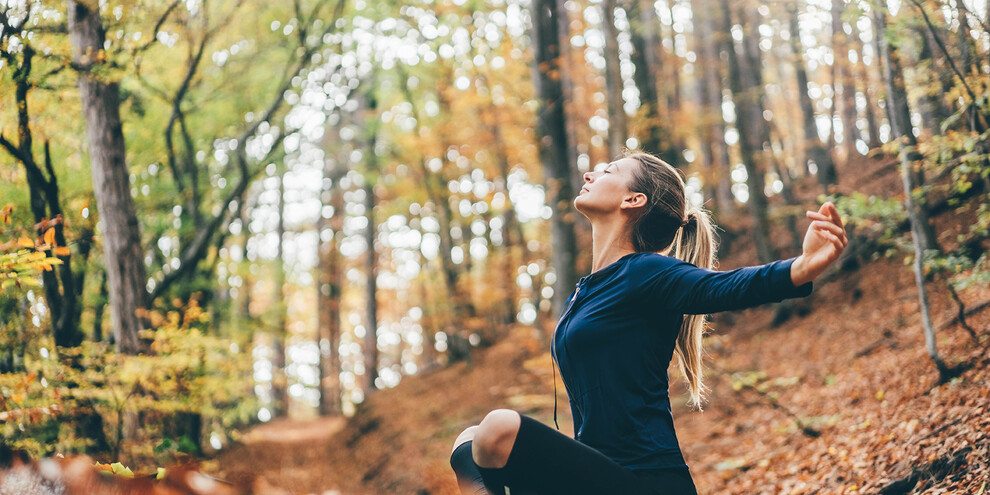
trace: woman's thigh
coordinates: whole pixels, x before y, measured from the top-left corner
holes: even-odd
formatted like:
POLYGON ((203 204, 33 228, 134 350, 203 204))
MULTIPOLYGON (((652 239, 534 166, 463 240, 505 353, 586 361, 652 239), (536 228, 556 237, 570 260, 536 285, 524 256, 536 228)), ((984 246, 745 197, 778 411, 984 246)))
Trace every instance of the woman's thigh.
POLYGON ((510 489, 523 489, 535 491, 542 495, 563 494, 575 495, 584 494, 642 494, 685 493, 681 491, 665 491, 656 478, 641 477, 624 468, 596 450, 581 443, 529 417, 521 415, 520 429, 506 466, 505 474, 513 478, 505 480, 510 489))

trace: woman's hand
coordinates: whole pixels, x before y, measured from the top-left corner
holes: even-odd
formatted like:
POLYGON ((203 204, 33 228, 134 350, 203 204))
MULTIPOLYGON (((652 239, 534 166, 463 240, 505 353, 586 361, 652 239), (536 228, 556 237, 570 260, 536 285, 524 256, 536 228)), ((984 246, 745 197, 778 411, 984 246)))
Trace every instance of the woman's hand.
POLYGON ((848 242, 839 213, 834 205, 830 202, 825 202, 817 212, 807 211, 806 216, 813 221, 807 230, 803 243, 803 252, 797 258, 791 266, 791 277, 795 286, 799 286, 811 281, 823 272, 832 263, 838 259, 848 242))

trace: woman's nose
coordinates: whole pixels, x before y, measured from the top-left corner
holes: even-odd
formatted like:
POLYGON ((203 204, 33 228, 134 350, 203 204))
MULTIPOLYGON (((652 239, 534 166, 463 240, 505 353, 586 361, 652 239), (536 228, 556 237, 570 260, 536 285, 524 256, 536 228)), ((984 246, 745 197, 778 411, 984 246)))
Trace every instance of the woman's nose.
POLYGON ((585 182, 592 182, 593 178, 593 173, 589 171, 583 174, 583 178, 585 182))

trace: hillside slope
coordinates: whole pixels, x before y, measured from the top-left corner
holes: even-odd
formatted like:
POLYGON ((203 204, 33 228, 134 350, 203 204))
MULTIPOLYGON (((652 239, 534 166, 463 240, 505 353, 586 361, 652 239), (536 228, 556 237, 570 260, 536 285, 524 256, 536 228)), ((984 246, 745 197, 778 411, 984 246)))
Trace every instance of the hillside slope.
MULTIPOLYGON (((990 481, 990 413, 990 358, 987 353, 990 325, 990 289, 976 286, 959 294, 972 307, 982 307, 967 319, 980 334, 975 341, 954 319, 956 308, 938 279, 929 284, 939 349, 944 360, 966 369, 949 383, 937 384, 937 372, 926 354, 912 274, 901 258, 877 258, 853 270, 833 275, 798 306, 781 326, 771 326, 778 309, 772 306, 719 315, 713 321, 707 382, 712 388, 704 413, 685 408, 685 393, 675 368, 670 370, 679 440, 701 493, 876 493, 893 481, 904 478, 906 488, 885 493, 980 493, 990 481)), ((493 347, 476 352, 473 364, 459 363, 424 376, 406 377, 398 387, 373 395, 346 424, 285 422, 267 428, 324 432, 320 434, 258 436, 219 458, 219 474, 234 479, 257 477, 267 486, 280 487, 289 493, 392 494, 455 494, 456 488, 447 460, 452 442, 462 429, 476 423, 491 409, 508 406, 553 426, 553 386, 546 334, 521 326, 493 347)), ((856 184, 856 190, 886 195, 896 194, 896 169, 887 162, 867 162, 846 175, 842 184, 856 184)), ((721 265, 723 270, 752 263, 742 238, 721 265)), ((965 218, 938 218, 938 227, 948 240, 967 225, 965 218)), ((563 386, 557 386, 561 430, 570 435, 571 429, 563 386)))

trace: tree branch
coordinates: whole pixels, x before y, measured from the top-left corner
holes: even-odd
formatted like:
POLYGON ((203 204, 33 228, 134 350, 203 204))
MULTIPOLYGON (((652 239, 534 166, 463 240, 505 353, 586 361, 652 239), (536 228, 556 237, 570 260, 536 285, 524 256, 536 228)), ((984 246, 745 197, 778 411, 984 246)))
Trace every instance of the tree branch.
MULTIPOLYGON (((934 27, 926 11, 918 0, 910 0, 912 4, 916 6, 921 13, 925 23, 934 40, 945 56, 950 66, 960 81, 970 98, 970 101, 974 103, 974 107, 978 99, 968 84, 965 77, 957 67, 955 63, 934 27)), ((978 114, 981 118, 985 116, 981 110, 978 114)))
MULTIPOLYGON (((163 294, 168 287, 194 269, 207 253, 211 239, 231 222, 234 217, 230 214, 230 205, 235 201, 241 201, 250 183, 264 168, 252 171, 250 169, 246 152, 247 141, 254 137, 263 122, 269 122, 284 102, 284 94, 291 86, 292 79, 298 75, 310 62, 312 56, 321 45, 323 37, 335 30, 337 20, 342 14, 346 0, 337 0, 334 16, 327 27, 321 34, 319 42, 309 46, 300 46, 304 49, 296 61, 288 63, 292 70, 285 72, 285 76, 273 98, 261 117, 244 129, 237 139, 237 145, 234 151, 240 175, 237 183, 221 203, 221 209, 197 231, 191 243, 187 245, 180 256, 180 267, 167 274, 151 293, 152 301, 163 294)), ((260 163, 267 163, 274 156, 286 134, 280 131, 272 145, 260 163)))
POLYGON ((156 23, 151 32, 151 40, 132 51, 132 56, 142 53, 151 47, 157 40, 157 34, 172 12, 181 2, 181 0, 174 0, 172 2, 156 23))
POLYGON ((0 133, 0 146, 7 150, 9 154, 22 163, 23 163, 30 159, 25 157, 21 154, 21 150, 8 140, 0 133))

